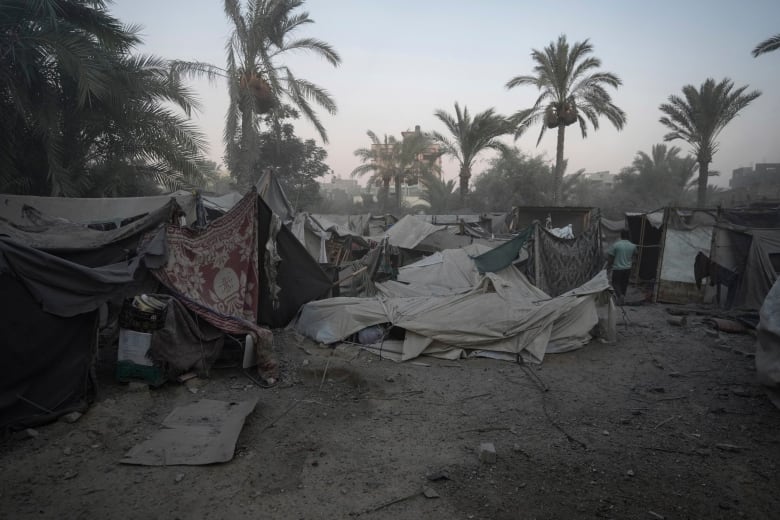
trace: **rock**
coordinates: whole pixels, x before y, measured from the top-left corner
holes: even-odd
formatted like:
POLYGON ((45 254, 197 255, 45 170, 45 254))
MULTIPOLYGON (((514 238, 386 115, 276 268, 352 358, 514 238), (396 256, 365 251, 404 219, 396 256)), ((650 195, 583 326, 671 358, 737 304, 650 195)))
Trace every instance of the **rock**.
POLYGON ((609 431, 605 430, 602 430, 602 435, 607 436, 611 435, 610 434, 609 431))
POLYGON ((495 464, 497 460, 497 456, 494 444, 492 443, 481 443, 477 451, 480 461, 487 464, 495 464))
POLYGON ((427 475, 426 478, 427 480, 432 481, 449 480, 449 475, 447 471, 445 470, 441 470, 427 475))
POLYGON ((72 448, 70 447, 65 447, 63 450, 63 454, 67 456, 72 454, 72 448))
POLYGON ((184 479, 185 475, 182 473, 177 473, 174 480, 175 480, 175 483, 179 483, 180 482, 184 479))
POLYGON ((60 421, 62 421, 70 424, 74 423, 79 420, 82 416, 83 414, 79 412, 75 411, 64 415, 60 417, 60 421))
POLYGON ((429 487, 425 487, 423 491, 423 493, 425 497, 430 499, 435 498, 440 498, 440 496, 434 489, 429 487))
POLYGON ((75 478, 78 474, 78 472, 76 471, 66 471, 64 475, 63 476, 63 480, 69 480, 75 478))
POLYGON ((36 438, 39 436, 39 432, 37 430, 30 428, 24 430, 24 433, 27 438, 36 438))
POLYGON ((386 382, 391 382, 389 383, 395 382, 395 378, 391 375, 388 375, 385 379, 386 382))
POLYGON ((309 365, 310 363, 311 362, 307 359, 304 359, 302 362, 302 366, 304 366, 304 367, 309 365))
POLYGON ((635 475, 634 471, 630 469, 628 471, 627 469, 626 475, 630 477, 634 477, 635 475))

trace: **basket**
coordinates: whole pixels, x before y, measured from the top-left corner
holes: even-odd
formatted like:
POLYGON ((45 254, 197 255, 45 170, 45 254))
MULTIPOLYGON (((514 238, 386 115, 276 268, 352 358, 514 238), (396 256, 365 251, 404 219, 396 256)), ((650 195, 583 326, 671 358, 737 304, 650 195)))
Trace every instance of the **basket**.
POLYGON ((119 323, 120 327, 141 332, 149 332, 159 330, 164 328, 167 312, 167 306, 161 309, 145 310, 139 309, 133 305, 134 298, 127 298, 124 302, 119 315, 119 323))

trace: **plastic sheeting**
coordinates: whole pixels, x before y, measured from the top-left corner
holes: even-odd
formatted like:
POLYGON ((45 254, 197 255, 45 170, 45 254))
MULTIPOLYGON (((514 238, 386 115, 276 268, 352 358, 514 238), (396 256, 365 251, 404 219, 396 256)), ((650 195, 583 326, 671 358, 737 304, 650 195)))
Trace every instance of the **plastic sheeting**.
POLYGON ((667 229, 663 252, 661 271, 661 280, 687 283, 691 284, 695 283, 693 264, 697 253, 709 254, 711 245, 712 227, 700 227, 690 230, 667 229))

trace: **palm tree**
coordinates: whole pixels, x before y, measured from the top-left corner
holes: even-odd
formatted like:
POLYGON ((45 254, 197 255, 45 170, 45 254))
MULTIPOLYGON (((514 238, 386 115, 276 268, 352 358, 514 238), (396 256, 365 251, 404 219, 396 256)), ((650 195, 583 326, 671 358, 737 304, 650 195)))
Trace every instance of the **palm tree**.
POLYGON ((439 156, 431 152, 432 138, 428 135, 419 131, 405 133, 401 141, 392 136, 385 135, 382 142, 373 131, 369 130, 367 134, 371 141, 370 147, 357 149, 353 154, 360 159, 362 164, 356 167, 350 174, 354 177, 371 173, 370 183, 381 184, 382 188, 380 195, 382 205, 386 210, 390 183, 394 181, 396 196, 396 208, 400 210, 402 203, 402 185, 404 181, 416 182, 428 173, 439 174, 438 167, 435 160, 439 156))
POLYGON ((262 118, 268 119, 278 132, 281 128, 281 122, 287 110, 283 104, 288 103, 314 125, 323 141, 328 144, 328 136, 312 105, 317 104, 331 114, 335 114, 337 109, 335 102, 327 90, 305 79, 297 77, 290 68, 280 62, 283 57, 297 51, 313 53, 323 58, 334 67, 340 64, 341 58, 334 48, 326 42, 313 38, 295 38, 294 33, 301 27, 314 22, 307 12, 296 12, 304 4, 304 0, 248 0, 242 8, 241 0, 224 0, 224 10, 233 28, 227 47, 227 64, 225 69, 201 62, 177 62, 177 70, 186 74, 205 75, 211 79, 227 77, 230 100, 224 132, 227 162, 230 170, 237 178, 240 186, 245 187, 252 183, 252 172, 256 158, 257 139, 262 118))
POLYGON ((472 172, 472 168, 477 156, 484 150, 491 149, 503 152, 507 150, 506 145, 498 140, 500 136, 510 133, 510 128, 505 118, 495 113, 493 107, 475 115, 472 119, 466 106, 461 110, 457 102, 454 103, 455 112, 454 116, 441 109, 435 111, 433 115, 445 125, 452 138, 451 140, 437 132, 432 133, 434 138, 443 148, 444 153, 455 158, 460 165, 460 195, 461 205, 465 207, 465 201, 472 172))
POLYGON ((438 175, 431 173, 425 173, 420 180, 424 187, 421 198, 429 203, 431 214, 446 214, 453 206, 455 196, 456 182, 453 180, 443 180, 438 175))
POLYGON ((695 158, 689 155, 680 156, 681 149, 675 146, 669 147, 665 144, 657 144, 652 146, 651 152, 638 151, 630 167, 622 174, 620 180, 624 188, 628 189, 636 197, 634 202, 643 204, 645 209, 650 209, 671 204, 682 204, 687 187, 695 175, 697 164, 695 158))
POLYGON ((665 141, 672 141, 676 139, 682 139, 690 144, 699 166, 697 205, 703 208, 706 203, 709 166, 718 147, 716 139, 725 126, 744 108, 762 94, 756 90, 746 93, 747 85, 735 89, 732 81, 728 77, 717 83, 710 77, 698 89, 691 85, 683 86, 683 97, 671 95, 666 103, 661 105, 660 109, 664 116, 660 118, 660 122, 672 131, 663 136, 665 141))
POLYGON ((104 1, 85 2, 77 0, 6 0, 0 10, 0 183, 22 190, 43 189, 47 177, 56 181, 49 183, 49 194, 58 194, 56 178, 61 177, 63 169, 61 158, 64 147, 61 137, 62 117, 62 86, 67 84, 76 95, 71 101, 74 109, 84 108, 97 97, 107 96, 111 89, 112 54, 124 52, 139 41, 133 29, 126 30, 120 22, 106 13, 104 1), (30 178, 31 170, 43 170, 44 179, 40 182, 30 178))
POLYGON ((534 75, 523 75, 512 78, 505 86, 509 89, 523 85, 534 85, 541 93, 531 108, 519 111, 512 117, 515 127, 515 138, 520 137, 529 126, 541 121, 542 125, 537 144, 541 141, 546 129, 557 128, 557 146, 554 179, 554 202, 559 203, 561 199, 561 186, 563 171, 565 128, 578 121, 583 138, 587 137, 587 127, 589 121, 595 131, 599 129, 599 117, 604 116, 620 131, 626 123, 626 114, 613 103, 606 87, 618 88, 623 82, 613 73, 598 71, 602 61, 592 55, 593 47, 587 39, 570 46, 565 35, 561 35, 556 42, 552 42, 541 51, 534 49, 530 55, 535 62, 534 75))
POLYGON ((171 74, 170 62, 150 56, 134 56, 130 52, 139 41, 134 27, 127 28, 108 14, 102 0, 41 0, 37 1, 9 0, 0 11, 0 170, 0 190, 65 196, 126 194, 122 187, 166 185, 173 188, 197 173, 206 140, 187 119, 198 104, 190 90, 171 74), (138 176, 138 180, 120 179, 119 174, 125 177, 138 176))
POLYGON ((752 54, 755 58, 762 54, 776 50, 780 47, 780 33, 760 43, 753 49, 752 54))

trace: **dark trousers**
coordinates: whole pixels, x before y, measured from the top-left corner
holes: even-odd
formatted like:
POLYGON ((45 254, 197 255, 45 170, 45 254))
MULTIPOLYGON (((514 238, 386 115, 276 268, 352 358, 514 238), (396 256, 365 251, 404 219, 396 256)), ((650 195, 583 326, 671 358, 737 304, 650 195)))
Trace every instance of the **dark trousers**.
POLYGON ((620 297, 625 296, 628 286, 631 270, 632 269, 616 270, 616 269, 612 271, 612 285, 616 293, 620 297))

